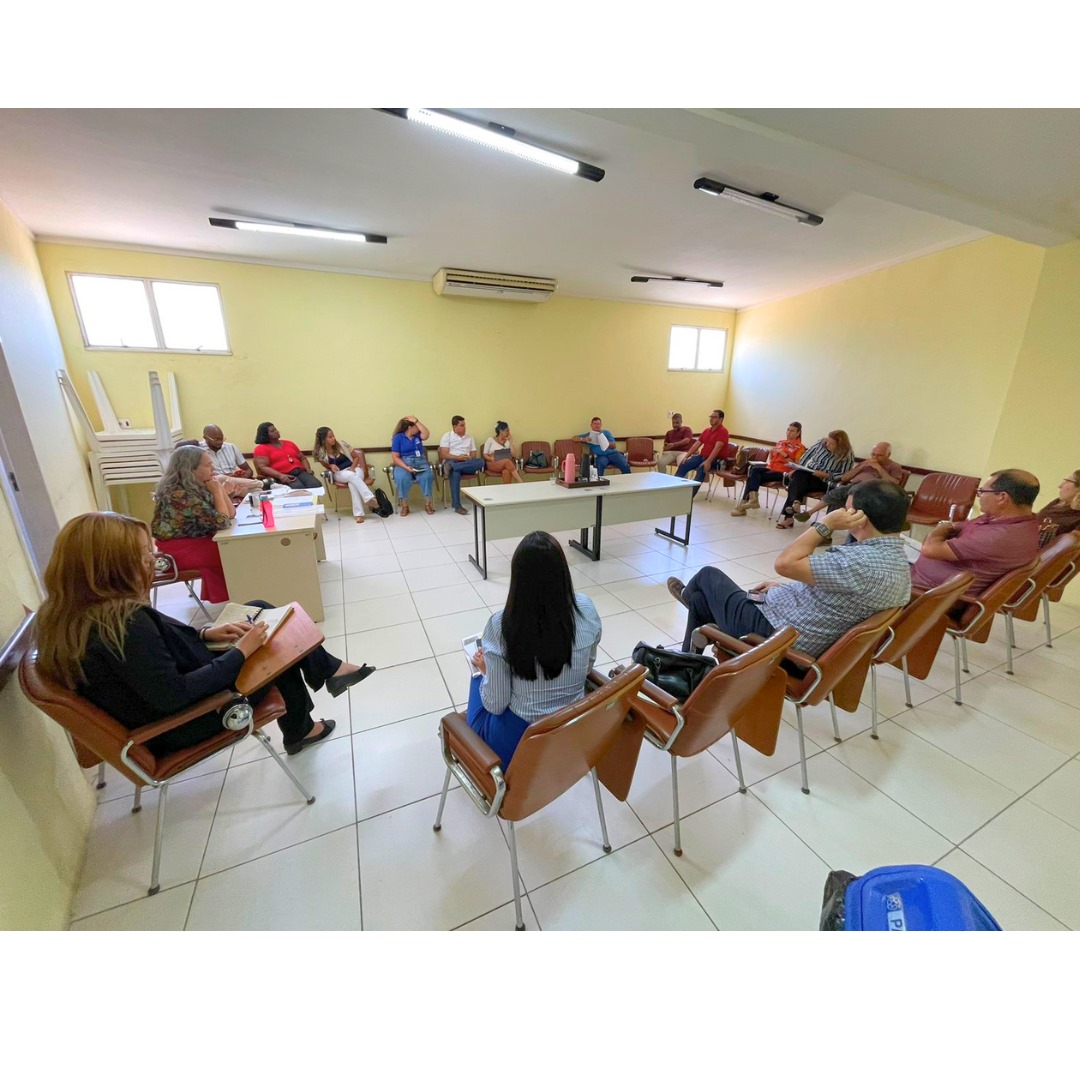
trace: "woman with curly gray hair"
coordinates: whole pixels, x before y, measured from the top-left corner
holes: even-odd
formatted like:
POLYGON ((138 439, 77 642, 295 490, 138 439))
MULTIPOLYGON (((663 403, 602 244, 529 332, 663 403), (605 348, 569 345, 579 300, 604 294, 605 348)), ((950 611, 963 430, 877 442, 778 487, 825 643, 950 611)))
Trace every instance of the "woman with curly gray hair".
POLYGON ((224 490, 220 478, 215 476, 211 456, 198 446, 183 446, 175 450, 154 493, 155 508, 151 528, 158 549, 174 557, 178 569, 198 571, 202 581, 202 599, 209 602, 221 602, 229 599, 218 546, 212 539, 217 530, 228 526, 236 510, 224 490))

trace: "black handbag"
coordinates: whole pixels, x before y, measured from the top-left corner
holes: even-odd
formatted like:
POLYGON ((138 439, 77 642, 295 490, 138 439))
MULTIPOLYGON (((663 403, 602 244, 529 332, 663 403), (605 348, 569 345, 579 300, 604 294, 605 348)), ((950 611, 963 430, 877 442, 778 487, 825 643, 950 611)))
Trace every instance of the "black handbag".
POLYGON ((708 656, 653 647, 639 641, 632 654, 633 661, 646 667, 649 673, 647 679, 682 702, 686 700, 710 671, 716 666, 716 660, 708 656))
POLYGON ((547 468, 547 462, 546 456, 542 451, 534 450, 530 454, 525 467, 538 468, 547 468))
POLYGON ((391 502, 384 492, 380 489, 376 489, 374 493, 377 505, 376 514, 382 518, 386 518, 392 516, 394 511, 391 502))

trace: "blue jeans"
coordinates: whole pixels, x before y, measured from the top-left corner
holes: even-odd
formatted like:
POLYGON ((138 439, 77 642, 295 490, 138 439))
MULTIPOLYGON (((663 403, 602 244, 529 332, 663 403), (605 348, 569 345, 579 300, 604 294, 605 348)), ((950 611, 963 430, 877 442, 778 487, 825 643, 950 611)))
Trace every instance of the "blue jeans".
POLYGON ((616 468, 624 474, 629 474, 631 469, 623 453, 616 450, 610 450, 593 454, 598 476, 603 476, 607 467, 611 466, 616 468))
POLYGON ((457 509, 461 508, 460 488, 462 476, 474 475, 482 470, 485 464, 483 458, 472 458, 465 461, 454 461, 448 460, 442 463, 449 468, 449 476, 452 508, 457 509))
POLYGON ((415 477, 409 470, 395 465, 394 470, 394 479, 398 497, 402 502, 407 503, 411 488, 414 481, 419 484, 426 500, 430 503, 432 496, 434 474, 429 464, 425 459, 417 458, 403 458, 402 460, 419 471, 415 477))
MULTIPOLYGON (((696 454, 685 459, 682 465, 678 467, 675 476, 684 477, 692 470, 696 470, 695 480, 704 485, 705 479, 705 472, 704 463, 706 459, 704 455, 696 454)), ((713 468, 718 469, 723 466, 718 456, 713 463, 713 468)), ((695 491, 695 497, 698 492, 700 488, 695 491)))
POLYGON ((467 711, 467 723, 484 741, 493 750, 499 755, 504 774, 521 738, 529 725, 508 708, 502 714, 492 714, 483 706, 480 695, 481 675, 470 679, 470 690, 467 711))

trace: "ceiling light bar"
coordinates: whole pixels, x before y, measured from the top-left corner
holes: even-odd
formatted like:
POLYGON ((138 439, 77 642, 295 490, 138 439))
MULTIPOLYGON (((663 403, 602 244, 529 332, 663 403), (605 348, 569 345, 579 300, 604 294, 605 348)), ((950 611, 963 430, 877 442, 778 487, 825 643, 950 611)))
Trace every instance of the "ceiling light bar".
POLYGON ((645 283, 655 281, 703 284, 711 288, 720 288, 724 287, 724 282, 683 276, 670 276, 672 277, 633 275, 630 280, 633 283, 645 283))
POLYGON ((756 195, 710 179, 706 177, 700 177, 694 183, 694 188, 708 194, 720 197, 778 216, 807 225, 816 226, 822 224, 824 219, 819 215, 778 202, 778 196, 770 192, 766 192, 756 195))
POLYGON ((387 244, 387 237, 376 234, 326 228, 293 223, 276 223, 227 218, 218 218, 210 217, 208 222, 213 226, 244 231, 291 235, 323 239, 329 239, 357 243, 387 244))
POLYGON ((575 175, 597 183, 605 177, 605 170, 528 142, 518 137, 515 129, 495 123, 469 119, 442 110, 406 108, 379 110, 467 140, 570 175, 575 175))

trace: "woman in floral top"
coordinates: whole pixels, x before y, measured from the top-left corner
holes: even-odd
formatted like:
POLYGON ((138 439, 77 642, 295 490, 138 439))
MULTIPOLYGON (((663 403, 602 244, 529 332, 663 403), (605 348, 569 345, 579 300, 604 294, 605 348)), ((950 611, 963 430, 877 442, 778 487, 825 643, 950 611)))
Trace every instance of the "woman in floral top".
POLYGON ((201 575, 203 600, 216 603, 229 600, 218 546, 212 538, 219 529, 227 527, 236 510, 214 473, 212 459, 204 449, 186 445, 175 450, 154 495, 155 507, 151 529, 159 550, 173 557, 179 570, 195 570, 201 575))

